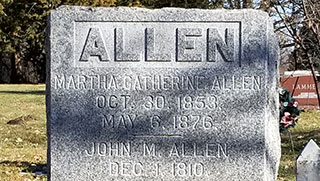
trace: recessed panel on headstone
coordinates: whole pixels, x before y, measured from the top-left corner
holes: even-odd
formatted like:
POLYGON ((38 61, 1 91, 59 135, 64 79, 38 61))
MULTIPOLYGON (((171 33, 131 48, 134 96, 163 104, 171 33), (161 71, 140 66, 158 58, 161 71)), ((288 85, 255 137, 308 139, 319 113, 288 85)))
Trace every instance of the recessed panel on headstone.
POLYGON ((172 9, 150 10, 138 8, 98 8, 63 6, 51 12, 49 19, 47 38, 47 54, 48 58, 47 81, 48 151, 49 180, 208 180, 212 181, 235 180, 275 180, 280 156, 280 145, 278 129, 278 99, 276 89, 278 76, 277 67, 278 48, 271 22, 266 13, 252 10, 236 11, 184 9, 172 9))

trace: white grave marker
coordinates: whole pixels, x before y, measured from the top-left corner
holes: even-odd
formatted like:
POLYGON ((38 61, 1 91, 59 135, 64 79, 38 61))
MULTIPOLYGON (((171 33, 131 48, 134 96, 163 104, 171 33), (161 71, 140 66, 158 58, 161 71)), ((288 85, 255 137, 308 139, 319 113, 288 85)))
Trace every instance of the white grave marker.
POLYGON ((320 149, 316 143, 311 139, 300 154, 297 159, 297 181, 320 181, 320 149))

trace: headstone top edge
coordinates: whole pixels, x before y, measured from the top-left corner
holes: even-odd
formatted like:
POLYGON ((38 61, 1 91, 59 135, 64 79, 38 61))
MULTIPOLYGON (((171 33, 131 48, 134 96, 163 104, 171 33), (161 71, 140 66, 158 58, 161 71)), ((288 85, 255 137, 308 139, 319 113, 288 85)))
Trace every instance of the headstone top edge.
MULTIPOLYGON (((220 8, 218 9, 210 9, 190 8, 188 9, 176 7, 167 7, 154 9, 138 7, 126 7, 122 6, 116 7, 102 7, 82 6, 66 5, 62 5, 55 9, 50 12, 82 12, 80 11, 86 12, 90 12, 94 13, 108 9, 106 10, 118 11, 118 12, 122 11, 126 12, 130 11, 135 12, 156 13, 172 13, 189 12, 191 13, 195 11, 200 12, 213 14, 216 13, 223 13, 232 15, 237 14, 246 14, 250 13, 259 14, 259 15, 264 17, 265 18, 271 19, 271 18, 268 14, 268 13, 261 10, 253 9, 232 9, 232 10, 220 8)), ((254 18, 258 18, 260 17, 256 17, 254 18)))
POLYGON ((306 146, 303 149, 299 155, 298 154, 297 161, 302 160, 308 159, 311 154, 315 155, 318 154, 320 155, 320 149, 316 142, 312 139, 310 139, 306 146))

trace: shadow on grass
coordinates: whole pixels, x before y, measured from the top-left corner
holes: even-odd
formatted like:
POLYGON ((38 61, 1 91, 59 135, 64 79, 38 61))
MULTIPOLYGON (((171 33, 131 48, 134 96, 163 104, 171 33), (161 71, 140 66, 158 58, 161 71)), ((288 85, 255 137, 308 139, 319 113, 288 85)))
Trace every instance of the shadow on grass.
POLYGON ((7 166, 12 166, 16 167, 25 168, 25 169, 21 171, 23 172, 31 173, 42 172, 43 174, 47 174, 47 166, 46 164, 42 164, 26 162, 10 161, 2 161, 1 160, 0 165, 7 166))
POLYGON ((320 140, 320 128, 315 129, 306 131, 297 131, 291 132, 291 136, 290 138, 290 133, 282 133, 281 136, 282 142, 283 144, 282 144, 283 154, 292 154, 292 145, 293 143, 293 148, 295 153, 298 154, 302 151, 305 146, 309 141, 311 139, 316 140, 320 140), (291 140, 292 138, 292 142, 291 140))
POLYGON ((45 91, 0 91, 0 93, 15 94, 26 94, 41 95, 45 95, 45 91))
POLYGON ((279 169, 279 177, 281 181, 294 180, 296 179, 296 168, 295 161, 300 152, 301 152, 310 139, 319 140, 320 140, 320 127, 315 129, 303 131, 298 131, 294 129, 291 129, 291 132, 287 132, 281 133, 281 147, 282 151, 281 162, 279 169))

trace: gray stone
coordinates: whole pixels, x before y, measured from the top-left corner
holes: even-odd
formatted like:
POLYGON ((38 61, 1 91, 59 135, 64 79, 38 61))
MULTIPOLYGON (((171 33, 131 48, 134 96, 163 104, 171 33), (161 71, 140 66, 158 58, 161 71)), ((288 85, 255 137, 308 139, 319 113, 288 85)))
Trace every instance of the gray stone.
POLYGON ((63 6, 50 13, 47 34, 47 99, 49 180, 204 180, 208 181, 251 180, 275 181, 280 157, 280 140, 278 122, 278 44, 272 27, 272 23, 266 13, 254 10, 210 10, 166 8, 155 10, 136 8, 98 8, 63 6))
POLYGON ((316 143, 311 139, 300 154, 299 154, 298 158, 296 162, 297 168, 297 181, 319 181, 320 179, 320 149, 316 143))

